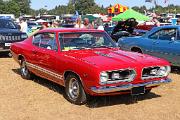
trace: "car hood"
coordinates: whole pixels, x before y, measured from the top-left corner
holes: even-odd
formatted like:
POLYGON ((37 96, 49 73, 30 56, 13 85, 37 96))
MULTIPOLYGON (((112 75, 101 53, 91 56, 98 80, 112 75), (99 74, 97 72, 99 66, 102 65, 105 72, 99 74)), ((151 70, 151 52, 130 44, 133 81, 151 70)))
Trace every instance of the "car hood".
POLYGON ((166 65, 170 64, 167 61, 157 58, 147 55, 138 53, 124 51, 114 48, 116 49, 102 48, 94 48, 96 49, 84 50, 77 50, 67 51, 67 56, 72 57, 93 65, 102 69, 107 70, 129 68, 136 68, 139 66, 143 67, 148 66, 166 65))
POLYGON ((23 33, 21 32, 17 29, 12 29, 4 28, 0 28, 0 33, 23 33))

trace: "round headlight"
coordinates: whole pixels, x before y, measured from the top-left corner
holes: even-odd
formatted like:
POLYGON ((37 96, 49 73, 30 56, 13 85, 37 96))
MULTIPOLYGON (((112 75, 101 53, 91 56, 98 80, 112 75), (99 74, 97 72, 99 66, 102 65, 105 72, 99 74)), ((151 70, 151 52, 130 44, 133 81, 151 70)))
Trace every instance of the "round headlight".
POLYGON ((162 68, 161 66, 157 72, 157 75, 160 76, 167 76, 170 72, 170 66, 162 66, 162 68))
POLYGON ((120 74, 115 72, 113 74, 112 72, 112 77, 110 78, 115 79, 119 79, 120 78, 120 74))
POLYGON ((100 82, 101 84, 105 84, 108 80, 108 73, 106 72, 101 72, 100 75, 100 82))

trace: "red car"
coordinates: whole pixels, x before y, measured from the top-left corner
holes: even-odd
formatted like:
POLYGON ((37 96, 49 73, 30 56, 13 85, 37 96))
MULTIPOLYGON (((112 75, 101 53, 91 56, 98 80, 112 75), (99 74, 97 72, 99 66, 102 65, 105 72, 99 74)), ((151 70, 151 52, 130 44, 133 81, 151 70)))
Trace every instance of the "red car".
POLYGON ((39 31, 38 33, 22 42, 13 43, 11 46, 11 50, 13 57, 20 65, 21 76, 25 79, 31 79, 34 74, 41 77, 57 83, 65 87, 65 92, 68 100, 75 104, 82 104, 86 103, 88 96, 100 96, 109 95, 126 94, 130 93, 134 95, 142 94, 150 92, 151 89, 158 86, 162 84, 171 82, 171 80, 167 77, 170 71, 170 65, 167 61, 147 55, 119 50, 106 32, 99 30, 77 29, 62 29, 47 29, 39 31))

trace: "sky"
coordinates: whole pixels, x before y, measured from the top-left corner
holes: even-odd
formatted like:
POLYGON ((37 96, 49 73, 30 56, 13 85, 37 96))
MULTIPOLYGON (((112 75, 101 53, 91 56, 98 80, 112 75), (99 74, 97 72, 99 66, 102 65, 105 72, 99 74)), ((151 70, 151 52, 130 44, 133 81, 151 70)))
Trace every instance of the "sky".
MULTIPOLYGON (((95 0, 96 3, 101 6, 101 5, 105 5, 103 6, 106 7, 110 5, 110 4, 113 5, 117 3, 128 6, 128 7, 139 6, 145 5, 145 6, 149 8, 149 7, 153 7, 155 5, 151 3, 145 3, 145 0, 95 0)), ((69 0, 31 0, 31 6, 32 8, 37 10, 41 8, 44 8, 49 10, 55 8, 55 6, 62 5, 67 5, 67 4, 69 0)), ((167 6, 169 4, 180 5, 180 0, 168 0, 168 1, 165 5, 164 0, 157 0, 158 5, 165 6, 167 6)))

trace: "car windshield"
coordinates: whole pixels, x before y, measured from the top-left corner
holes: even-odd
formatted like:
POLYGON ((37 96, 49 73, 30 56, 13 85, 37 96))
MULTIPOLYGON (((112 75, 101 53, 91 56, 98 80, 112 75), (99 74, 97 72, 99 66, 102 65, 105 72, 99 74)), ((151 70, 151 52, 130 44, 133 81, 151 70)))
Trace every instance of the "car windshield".
POLYGON ((12 29, 16 29, 16 27, 14 23, 10 20, 0 20, 0 28, 7 28, 12 29))
POLYGON ((71 50, 84 49, 102 48, 107 47, 107 48, 112 47, 116 47, 116 45, 108 35, 104 32, 77 32, 73 33, 60 33, 59 39, 61 44, 61 49, 65 51, 71 50))

